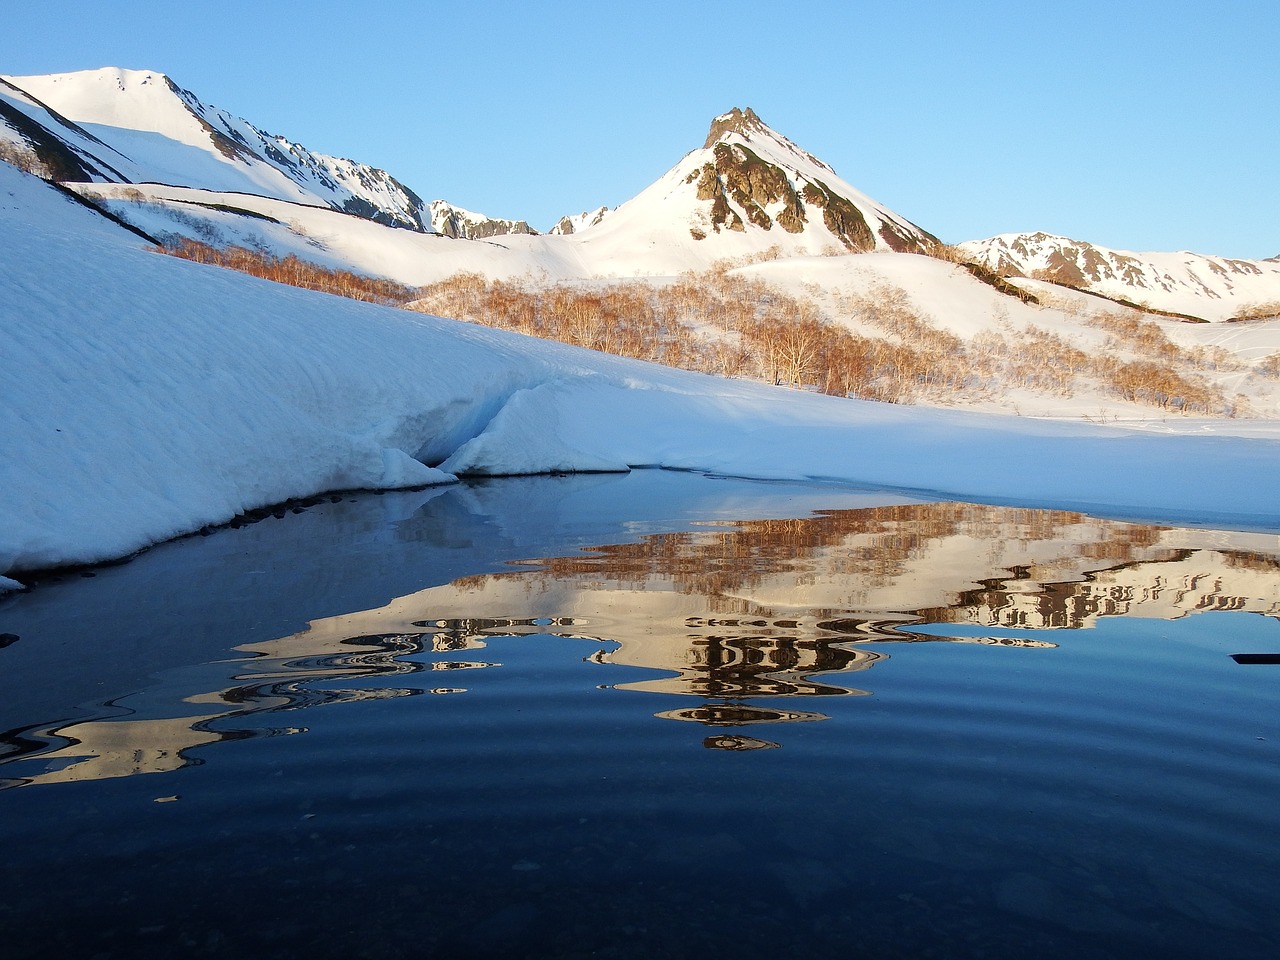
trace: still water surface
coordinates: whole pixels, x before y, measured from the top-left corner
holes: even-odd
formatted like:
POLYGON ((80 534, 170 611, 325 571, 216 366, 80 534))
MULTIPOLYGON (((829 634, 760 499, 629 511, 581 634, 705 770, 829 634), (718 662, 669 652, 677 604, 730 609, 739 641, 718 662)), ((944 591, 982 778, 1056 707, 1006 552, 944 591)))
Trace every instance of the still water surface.
POLYGON ((1280 654, 1280 538, 1271 534, 1154 527, 1057 512, 945 503, 817 486, 757 484, 641 470, 628 476, 508 480, 411 493, 345 497, 245 527, 167 545, 90 577, 72 575, 1 602, 0 698, 0 955, 7 957, 956 957, 1269 957, 1279 956, 1280 664, 1236 662, 1234 654, 1280 654))

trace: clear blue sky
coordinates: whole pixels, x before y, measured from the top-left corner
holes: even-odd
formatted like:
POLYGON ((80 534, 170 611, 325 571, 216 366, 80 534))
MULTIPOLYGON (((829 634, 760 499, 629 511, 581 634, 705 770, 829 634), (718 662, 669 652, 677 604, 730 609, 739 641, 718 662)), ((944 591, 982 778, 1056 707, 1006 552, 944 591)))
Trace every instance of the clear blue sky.
POLYGON ((208 3, 74 1, 7 5, 0 20, 0 73, 24 75, 113 66, 159 70, 207 101, 313 149, 382 166, 422 195, 546 228, 563 214, 626 201, 702 142, 711 118, 733 106, 752 106, 767 123, 831 164, 845 180, 950 242, 1021 230, 1044 230, 1134 251, 1186 249, 1249 258, 1280 256, 1280 4, 1270 0, 1033 3, 1019 2, 635 2, 475 3, 230 0, 208 3))

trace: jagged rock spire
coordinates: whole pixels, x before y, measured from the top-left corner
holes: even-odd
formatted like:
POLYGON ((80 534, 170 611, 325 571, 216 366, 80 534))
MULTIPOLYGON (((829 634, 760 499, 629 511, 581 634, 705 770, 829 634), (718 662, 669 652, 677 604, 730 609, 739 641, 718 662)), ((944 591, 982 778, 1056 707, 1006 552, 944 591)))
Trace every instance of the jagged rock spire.
POLYGON ((727 113, 715 118, 712 122, 708 136, 704 144, 704 148, 710 148, 724 136, 729 133, 737 133, 750 140, 751 133, 767 131, 767 127, 749 106, 744 111, 735 106, 727 113))

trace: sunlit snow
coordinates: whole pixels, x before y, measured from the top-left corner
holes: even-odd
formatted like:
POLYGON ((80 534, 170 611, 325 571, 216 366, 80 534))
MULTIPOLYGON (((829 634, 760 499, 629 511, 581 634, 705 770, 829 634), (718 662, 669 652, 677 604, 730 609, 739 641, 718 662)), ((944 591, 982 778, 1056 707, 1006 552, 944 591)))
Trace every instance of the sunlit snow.
POLYGON ((810 478, 1020 503, 1085 507, 1104 513, 1213 519, 1247 525, 1276 524, 1280 444, 1223 435, 1142 435, 1107 427, 873 404, 676 371, 483 328, 329 297, 163 256, 31 177, 0 164, 0 337, 6 372, 0 383, 0 571, 14 577, 38 567, 110 559, 265 505, 336 489, 400 487, 450 481, 449 472, 503 473, 667 467, 762 478, 810 478))

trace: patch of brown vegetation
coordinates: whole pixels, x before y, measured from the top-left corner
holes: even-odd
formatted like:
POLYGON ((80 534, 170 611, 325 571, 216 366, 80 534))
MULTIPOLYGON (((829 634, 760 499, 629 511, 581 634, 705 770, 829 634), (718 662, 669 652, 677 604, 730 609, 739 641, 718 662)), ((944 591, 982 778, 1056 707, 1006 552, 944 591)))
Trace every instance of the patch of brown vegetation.
POLYGON ((1280 301, 1265 301, 1243 305, 1234 316, 1230 318, 1225 322, 1244 322, 1280 318, 1280 301))
POLYGON ((180 239, 159 249, 163 253, 196 262, 216 265, 277 282, 363 301, 396 306, 401 306, 413 299, 415 292, 412 288, 391 280, 366 276, 347 271, 322 267, 291 255, 281 258, 236 246, 221 248, 190 239, 180 239))
MULTIPOLYGON (((1016 386, 1068 396, 1079 377, 1091 378, 1126 400, 1183 412, 1230 413, 1223 395, 1195 373, 1219 362, 1207 353, 1178 348, 1155 323, 1127 313, 1106 314, 1086 321, 1109 332, 1109 348, 1104 356, 1092 356, 1057 335, 1030 325, 1011 339, 991 330, 966 341, 930 322, 915 309, 906 291, 883 283, 837 300, 831 317, 811 299, 789 296, 759 280, 734 273, 728 263, 664 286, 641 281, 613 281, 591 285, 489 280, 476 273, 463 273, 416 290, 391 281, 316 266, 293 256, 277 258, 241 248, 220 249, 186 239, 163 252, 302 287, 496 327, 610 353, 717 375, 754 378, 835 395, 893 402, 949 402, 959 395, 982 398, 1016 386), (873 329, 879 336, 854 332, 855 328, 873 329)), ((1280 378, 1279 353, 1257 366, 1259 374, 1280 378)))

